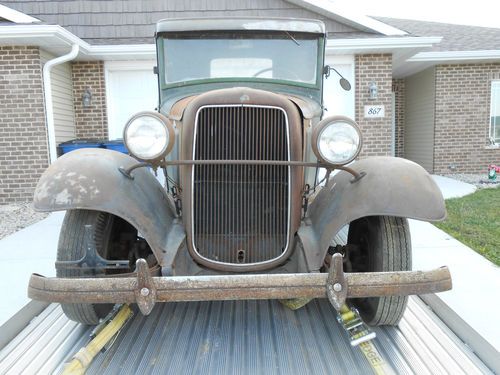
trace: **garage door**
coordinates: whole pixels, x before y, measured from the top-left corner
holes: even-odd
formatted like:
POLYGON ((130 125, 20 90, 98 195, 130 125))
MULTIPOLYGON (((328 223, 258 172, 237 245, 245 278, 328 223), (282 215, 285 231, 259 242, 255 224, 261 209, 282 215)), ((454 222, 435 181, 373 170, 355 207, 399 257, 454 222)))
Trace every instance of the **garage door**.
MULTIPOLYGON (((147 110, 154 110, 158 104, 157 79, 153 72, 154 61, 137 61, 133 62, 106 62, 106 75, 109 134, 110 139, 122 138, 123 129, 128 119, 137 112, 147 110)), ((343 115, 354 118, 354 60, 352 56, 327 56, 324 63, 332 66, 351 82, 352 88, 348 93, 340 87, 338 75, 332 71, 330 77, 324 81, 324 105, 327 109, 324 116, 343 115)))
POLYGON ((355 101, 354 90, 355 86, 354 75, 354 60, 353 56, 345 56, 327 55, 325 59, 325 65, 329 65, 334 68, 348 80, 351 84, 351 90, 347 91, 343 90, 340 85, 339 82, 340 77, 332 70, 329 78, 324 79, 324 88, 323 95, 324 105, 327 110, 324 114, 324 117, 335 115, 343 115, 355 119, 355 101))
POLYGON ((105 67, 106 73, 107 106, 108 110, 108 130, 110 139, 120 139, 123 135, 123 129, 128 119, 138 112, 148 110, 154 110, 158 105, 158 96, 157 77, 153 72, 154 61, 136 61, 132 62, 107 62, 105 67))

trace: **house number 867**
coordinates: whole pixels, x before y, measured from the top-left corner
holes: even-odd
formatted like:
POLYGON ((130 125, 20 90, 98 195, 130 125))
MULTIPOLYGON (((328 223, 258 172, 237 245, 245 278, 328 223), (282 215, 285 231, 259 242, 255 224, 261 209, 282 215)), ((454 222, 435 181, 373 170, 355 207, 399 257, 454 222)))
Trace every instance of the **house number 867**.
POLYGON ((385 107, 382 105, 370 105, 364 107, 364 117, 367 118, 380 118, 385 116, 385 107))

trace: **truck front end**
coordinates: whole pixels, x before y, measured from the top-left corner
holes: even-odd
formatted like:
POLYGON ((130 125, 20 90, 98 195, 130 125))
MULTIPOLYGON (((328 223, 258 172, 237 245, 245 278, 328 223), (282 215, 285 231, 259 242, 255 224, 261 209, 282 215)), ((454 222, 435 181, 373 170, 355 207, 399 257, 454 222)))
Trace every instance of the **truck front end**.
POLYGON ((436 292, 451 289, 451 278, 446 268, 425 272, 411 272, 411 247, 406 217, 438 221, 446 215, 440 192, 423 168, 403 159, 384 157, 357 160, 362 146, 362 134, 354 120, 340 116, 322 118, 323 78, 331 69, 324 67, 325 29, 321 22, 312 20, 235 18, 231 19, 163 20, 157 24, 159 112, 142 112, 132 117, 125 126, 124 137, 130 156, 106 150, 81 150, 64 156, 50 167, 41 178, 35 194, 35 206, 42 211, 69 210, 62 230, 58 260, 58 278, 32 277, 29 292, 32 298, 60 302, 70 318, 90 324, 104 313, 103 303, 136 302, 147 315, 157 301, 281 298, 328 298, 338 311, 350 297, 370 324, 397 324, 404 309, 406 295, 436 292), (347 244, 333 244, 334 235, 349 224, 347 244), (161 186, 149 170, 162 171, 165 185, 161 186), (390 315, 380 317, 381 311, 390 311, 390 315))

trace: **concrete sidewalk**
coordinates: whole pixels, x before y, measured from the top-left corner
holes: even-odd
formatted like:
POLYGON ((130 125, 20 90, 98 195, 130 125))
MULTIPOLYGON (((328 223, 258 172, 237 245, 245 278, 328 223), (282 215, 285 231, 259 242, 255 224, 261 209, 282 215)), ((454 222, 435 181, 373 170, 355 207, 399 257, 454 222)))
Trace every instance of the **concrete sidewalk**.
MULTIPOLYGON (((444 302, 494 347, 500 352, 500 325, 497 321, 500 308, 500 301, 497 297, 500 289, 500 268, 485 258, 437 227, 430 223, 410 219, 410 229, 412 238, 413 264, 413 270, 425 270, 447 265, 450 269, 453 281, 453 290, 436 295, 444 302)), ((460 197, 473 193, 478 189, 473 185, 441 176, 433 176, 445 199, 460 197)))
POLYGON ((500 301, 498 297, 500 289, 500 268, 485 258, 430 223, 410 219, 410 226, 413 250, 413 270, 427 270, 445 265, 449 267, 453 282, 453 290, 436 295, 443 301, 484 338, 500 352, 500 325, 498 319, 500 308, 500 301))
POLYGON ((444 199, 455 198, 462 197, 473 193, 478 189, 474 185, 446 177, 442 176, 435 175, 431 176, 439 187, 443 195, 444 199))
POLYGON ((65 212, 57 212, 51 214, 46 218, 34 224, 0 240, 0 291, 2 295, 2 302, 0 306, 0 326, 25 305, 30 301, 27 296, 27 289, 30 275, 34 272, 47 276, 55 276, 54 262, 56 258, 57 244, 61 225, 65 212))
MULTIPOLYGON (((498 350, 500 350, 500 326, 497 321, 500 302, 497 296, 500 289, 500 268, 496 266, 469 248, 429 223, 410 220, 410 225, 413 247, 413 269, 425 270, 445 265, 449 266, 452 274, 454 287, 452 291, 437 295, 498 350)), ((26 292, 30 274, 35 272, 48 276, 55 275, 54 264, 60 227, 64 216, 64 212, 58 212, 35 224, 5 238, 0 241, 0 291, 4 297, 0 310, 0 326, 29 301, 26 292)), ((440 187, 445 198, 467 195, 476 190, 475 186, 443 177, 433 176, 440 187)))

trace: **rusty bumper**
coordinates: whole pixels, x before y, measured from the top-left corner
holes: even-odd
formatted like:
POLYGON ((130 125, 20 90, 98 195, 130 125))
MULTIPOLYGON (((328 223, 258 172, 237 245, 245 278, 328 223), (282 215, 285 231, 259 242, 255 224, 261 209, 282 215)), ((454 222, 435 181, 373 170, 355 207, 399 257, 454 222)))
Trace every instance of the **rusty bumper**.
POLYGON ((36 274, 32 275, 29 283, 28 296, 33 299, 50 302, 79 303, 137 303, 142 313, 146 315, 150 313, 156 302, 259 299, 320 298, 328 297, 337 310, 349 298, 436 293, 448 290, 452 287, 450 274, 447 266, 429 271, 382 272, 372 273, 351 273, 335 272, 335 267, 331 268, 330 273, 296 274, 270 274, 248 275, 154 277, 151 277, 145 260, 139 259, 137 263, 137 272, 131 277, 79 278, 49 278, 36 274))

